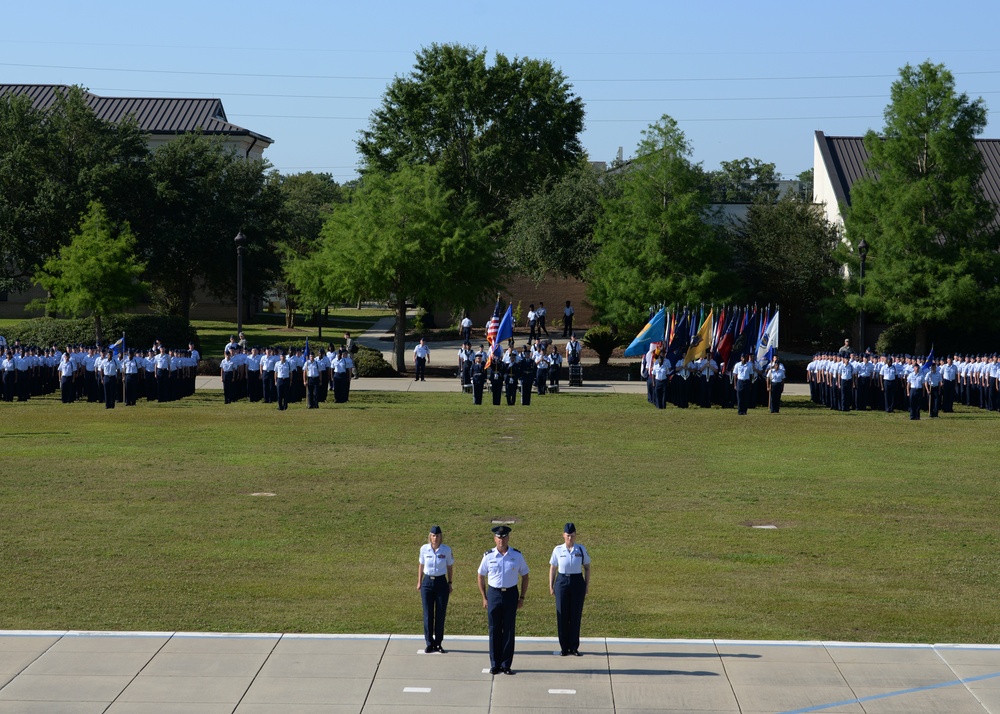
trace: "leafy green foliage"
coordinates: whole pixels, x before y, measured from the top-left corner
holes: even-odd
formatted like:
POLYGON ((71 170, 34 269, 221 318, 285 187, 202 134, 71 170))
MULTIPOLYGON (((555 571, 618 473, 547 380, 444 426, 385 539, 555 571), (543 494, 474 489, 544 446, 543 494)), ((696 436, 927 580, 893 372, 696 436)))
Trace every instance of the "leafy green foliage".
POLYGON ((979 185, 984 167, 974 139, 986 126, 986 110, 981 99, 971 101, 965 93, 957 94, 953 75, 943 66, 926 62, 917 67, 906 65, 891 90, 891 102, 885 110, 886 126, 881 134, 869 131, 864 143, 871 156, 867 167, 872 175, 852 186, 852 204, 845 216, 846 235, 855 249, 863 239, 869 246, 864 302, 851 294, 851 305, 916 329, 916 351, 926 352, 928 332, 936 324, 996 326, 1000 312, 1000 287, 995 279, 1000 270, 1000 235, 993 223, 996 209, 986 200, 979 185))
POLYGON ((589 283, 588 299, 603 319, 625 327, 644 325, 650 304, 693 304, 728 301, 734 285, 729 279, 730 261, 728 249, 705 219, 709 206, 703 171, 690 161, 691 149, 675 120, 665 115, 660 121, 646 129, 638 145, 636 158, 621 168, 616 191, 602 202, 604 214, 595 231, 594 238, 599 250, 587 272, 589 283))
MULTIPOLYGON (((196 330, 185 320, 176 316, 125 314, 109 315, 102 323, 109 342, 111 337, 117 338, 125 334, 128 348, 147 349, 158 339, 167 347, 186 348, 190 341, 199 346, 196 330)), ((16 339, 25 344, 47 347, 53 345, 61 348, 68 344, 73 345, 80 344, 89 345, 94 344, 94 322, 89 319, 77 319, 73 320, 44 317, 19 322, 7 331, 6 337, 11 342, 16 339)))
POLYGON ((586 162, 581 162, 560 178, 546 181, 534 195, 515 200, 510 211, 511 227, 507 235, 506 254, 509 262, 521 273, 540 281, 547 272, 581 278, 596 251, 593 236, 594 228, 601 214, 601 199, 605 192, 605 187, 614 184, 602 184, 600 174, 586 162))
POLYGON ((28 97, 5 96, 0 98, 0 224, 0 290, 24 290, 44 262, 66 244, 92 201, 100 201, 114 222, 129 220, 140 234, 145 228, 144 218, 148 213, 151 190, 146 171, 148 156, 145 140, 134 121, 126 120, 114 124, 100 121, 88 106, 81 87, 71 87, 65 92, 58 92, 54 105, 44 110, 35 110, 28 97))
POLYGON ((583 128, 584 104, 572 91, 564 76, 547 61, 524 58, 509 59, 498 52, 488 65, 486 52, 456 44, 432 45, 418 52, 412 74, 396 78, 388 87, 382 102, 358 142, 364 172, 390 173, 405 165, 425 164, 438 166, 442 183, 453 192, 453 200, 464 205, 474 205, 480 216, 489 222, 504 220, 512 200, 532 193, 548 176, 559 176, 584 155, 578 136, 583 128))
POLYGON ((145 267, 134 258, 135 239, 128 224, 120 227, 112 225, 101 203, 93 202, 81 223, 79 233, 73 236, 70 243, 60 249, 59 256, 48 259, 36 277, 40 285, 48 291, 49 297, 43 302, 47 310, 58 311, 74 317, 93 315, 97 342, 103 341, 102 319, 134 305, 145 292, 147 286, 138 280, 145 267))
POLYGON ((186 134, 159 147, 153 155, 150 168, 156 194, 155 226, 140 240, 140 253, 150 266, 148 277, 152 285, 155 305, 163 312, 188 317, 196 289, 201 286, 218 297, 236 298, 236 251, 233 238, 242 230, 247 239, 244 249, 244 290, 246 295, 261 294, 280 271, 275 245, 282 236, 281 212, 282 198, 277 175, 268 173, 267 161, 245 159, 225 146, 219 138, 198 134, 186 134))
POLYGON ((598 355, 600 366, 607 366, 610 358, 616 348, 625 345, 628 341, 621 335, 615 332, 608 325, 597 325, 590 328, 583 337, 582 342, 585 346, 595 351, 598 355))
MULTIPOLYGON (((282 259, 282 272, 274 286, 277 292, 285 299, 286 311, 286 329, 294 328, 295 305, 301 300, 289 269, 295 259, 306 257, 318 248, 321 229, 324 222, 331 214, 335 205, 345 200, 344 189, 327 173, 304 172, 280 177, 279 184, 282 197, 284 218, 286 231, 277 244, 277 250, 282 259)), ((328 303, 304 306, 316 310, 326 307, 328 303)))
POLYGON ((369 377, 371 378, 396 376, 396 372, 383 357, 380 351, 359 344, 357 353, 353 355, 352 359, 360 377, 369 377))
POLYGON ((735 221, 729 228, 736 259, 737 269, 743 283, 759 303, 780 306, 784 326, 800 336, 812 333, 821 340, 829 340, 851 317, 844 302, 844 283, 841 273, 841 263, 835 258, 835 250, 840 242, 840 233, 837 227, 828 222, 820 207, 791 195, 777 201, 759 200, 751 204, 745 219, 735 221))
POLYGON ((319 302, 362 295, 394 305, 397 315, 394 348, 397 370, 404 373, 405 311, 407 302, 429 306, 442 303, 477 304, 496 287, 497 276, 493 263, 494 247, 489 226, 484 226, 469 207, 455 209, 449 192, 438 182, 436 169, 427 166, 404 167, 390 175, 368 173, 348 204, 339 205, 323 228, 321 248, 292 268, 292 276, 311 276, 312 280, 296 280, 300 290, 319 302))
POLYGON ((708 189, 713 203, 731 203, 774 202, 778 197, 778 177, 775 164, 748 157, 742 159, 721 162, 721 169, 707 173, 708 189))

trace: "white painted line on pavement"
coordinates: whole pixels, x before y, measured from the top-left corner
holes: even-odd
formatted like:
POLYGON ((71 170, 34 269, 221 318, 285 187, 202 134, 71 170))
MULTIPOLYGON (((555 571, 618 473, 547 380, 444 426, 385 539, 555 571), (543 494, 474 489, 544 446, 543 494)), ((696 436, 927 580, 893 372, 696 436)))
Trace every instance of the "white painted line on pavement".
POLYGON ((404 693, 431 693, 431 688, 429 687, 404 687, 404 693))
POLYGON ((571 689, 549 689, 548 692, 550 694, 564 694, 575 695, 577 690, 571 689))

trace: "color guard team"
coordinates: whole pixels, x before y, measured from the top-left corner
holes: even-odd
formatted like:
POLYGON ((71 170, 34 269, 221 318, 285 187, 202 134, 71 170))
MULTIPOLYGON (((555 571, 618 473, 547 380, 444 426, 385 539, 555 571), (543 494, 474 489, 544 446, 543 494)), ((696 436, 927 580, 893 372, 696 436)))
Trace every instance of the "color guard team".
POLYGON ((505 398, 508 406, 514 406, 519 391, 522 405, 530 405, 533 390, 537 395, 545 395, 550 389, 559 387, 564 362, 571 368, 579 366, 583 346, 574 333, 570 333, 570 338, 562 351, 550 339, 532 340, 517 349, 513 339, 508 340, 507 348, 501 351, 498 357, 491 360, 481 344, 474 352, 469 341, 465 341, 457 353, 459 385, 471 388, 474 404, 482 404, 484 392, 488 386, 494 405, 500 405, 505 398))
MULTIPOLYGON (((494 547, 484 553, 477 571, 477 584, 488 621, 490 673, 512 675, 517 613, 523 608, 527 598, 530 571, 523 554, 509 544, 511 528, 505 524, 492 527, 494 547)), ((561 656, 580 656, 580 632, 584 602, 589 590, 591 560, 587 549, 576 541, 576 527, 572 522, 564 524, 563 543, 555 546, 550 559, 549 592, 555 599, 558 636, 561 656)), ((419 550, 417 589, 421 596, 423 610, 425 653, 446 653, 442 646, 448 601, 453 589, 454 557, 451 548, 443 543, 442 529, 436 525, 431 527, 428 540, 419 550)))

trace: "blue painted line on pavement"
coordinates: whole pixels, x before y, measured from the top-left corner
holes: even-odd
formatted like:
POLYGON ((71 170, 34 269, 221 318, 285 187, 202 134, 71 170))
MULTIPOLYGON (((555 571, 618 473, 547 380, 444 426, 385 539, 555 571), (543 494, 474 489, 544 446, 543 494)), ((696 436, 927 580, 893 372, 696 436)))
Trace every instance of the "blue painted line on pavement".
POLYGON ((1000 672, 994 673, 930 685, 892 692, 819 705, 784 712, 780 714, 807 714, 837 707, 884 699, 943 688, 962 684, 966 684, 1000 677, 1000 672))

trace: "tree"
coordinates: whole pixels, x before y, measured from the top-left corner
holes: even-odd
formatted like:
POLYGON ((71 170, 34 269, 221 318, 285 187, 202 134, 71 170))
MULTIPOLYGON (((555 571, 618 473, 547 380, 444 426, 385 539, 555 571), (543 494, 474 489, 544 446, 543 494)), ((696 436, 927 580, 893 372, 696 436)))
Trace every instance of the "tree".
POLYGON ((789 326, 800 334, 803 328, 823 329, 828 326, 843 324, 843 282, 840 263, 834 255, 841 238, 838 228, 828 222, 821 208, 790 194, 777 201, 759 200, 751 204, 744 219, 734 221, 730 228, 738 272, 749 293, 757 303, 781 306, 783 331, 789 332, 789 326))
POLYGON ((775 164, 748 157, 742 159, 720 162, 721 169, 708 173, 709 187, 712 203, 730 203, 775 202, 778 197, 778 177, 775 164))
POLYGON ((509 213, 511 226, 507 239, 506 252, 508 262, 522 273, 540 281, 547 272, 581 278, 596 251, 592 234, 601 211, 601 199, 605 192, 599 172, 587 162, 582 161, 560 178, 547 180, 534 195, 515 200, 509 213))
MULTIPOLYGON (((297 296, 294 281, 289 271, 296 259, 304 258, 317 249, 323 224, 327 217, 332 214, 334 206, 344 200, 344 194, 340 185, 327 173, 307 172, 280 177, 280 185, 283 202, 283 213, 286 230, 284 236, 278 241, 277 249, 282 258, 282 272, 274 287, 284 297, 286 308, 286 329, 294 327, 295 303, 297 296)), ((316 310, 321 310, 329 302, 311 306, 316 310)))
POLYGON ((299 289, 317 301, 349 298, 361 294, 393 304, 396 311, 394 350, 396 371, 405 372, 404 352, 407 302, 432 305, 440 301, 462 304, 477 302, 497 288, 490 233, 494 226, 484 226, 470 206, 455 212, 451 192, 441 186, 435 168, 414 165, 387 175, 368 172, 349 203, 338 205, 323 227, 321 248, 309 258, 300 260, 292 272, 299 289))
POLYGON ((135 258, 136 241, 128 224, 117 226, 110 220, 102 205, 96 201, 91 203, 88 212, 81 222, 79 232, 73 236, 69 244, 60 249, 58 256, 49 259, 35 278, 49 293, 48 307, 75 317, 94 316, 96 341, 103 342, 102 319, 132 306, 143 296, 147 286, 139 280, 145 266, 135 258))
POLYGON ((282 200, 277 173, 270 172, 267 161, 246 159, 224 145, 220 139, 199 134, 185 134, 158 148, 151 159, 151 174, 155 190, 155 221, 150 231, 141 237, 141 253, 150 266, 148 277, 152 285, 154 301, 162 312, 188 318, 197 288, 202 287, 218 297, 236 297, 236 253, 233 239, 240 230, 248 237, 244 250, 244 294, 262 295, 279 273, 275 244, 281 236, 282 200))
POLYGON ((583 100, 573 95, 571 85, 548 61, 525 58, 509 59, 498 52, 489 66, 485 51, 455 44, 433 45, 418 52, 412 74, 394 79, 357 143, 364 173, 374 171, 387 174, 404 165, 423 164, 438 166, 442 183, 461 205, 475 205, 480 216, 489 222, 506 219, 507 209, 515 199, 532 194, 548 176, 559 177, 584 157, 579 135, 583 128, 583 100))
POLYGON ((622 166, 618 179, 618 189, 602 202, 604 214, 595 231, 594 237, 599 249, 587 272, 589 280, 588 298, 602 318, 624 327, 642 325, 648 317, 649 306, 657 303, 690 304, 728 299, 733 285, 726 285, 729 269, 729 255, 715 228, 706 222, 709 204, 703 171, 690 161, 691 149, 675 121, 667 115, 645 130, 637 148, 637 158, 622 166))
POLYGON ((54 104, 45 110, 34 109, 28 96, 8 96, 0 97, 0 224, 0 290, 24 290, 43 263, 68 241, 92 201, 100 201, 113 221, 131 220, 134 229, 141 232, 145 228, 144 219, 149 213, 150 185, 147 178, 148 149, 137 124, 129 118, 115 124, 100 120, 88 106, 81 87, 70 87, 66 92, 57 92, 54 104))
POLYGON ((925 354, 931 326, 945 324, 964 327, 995 325, 1000 305, 1000 290, 996 278, 1000 264, 1000 242, 994 223, 997 209, 985 199, 980 184, 984 167, 974 139, 986 126, 986 111, 981 98, 971 102, 966 94, 957 94, 953 76, 944 66, 925 62, 917 67, 905 66, 891 89, 891 102, 885 110, 885 126, 881 135, 870 130, 863 139, 870 156, 867 166, 873 177, 860 180, 851 188, 851 204, 845 215, 846 236, 854 250, 863 239, 869 246, 864 302, 852 293, 850 304, 916 330, 916 352, 925 354))

